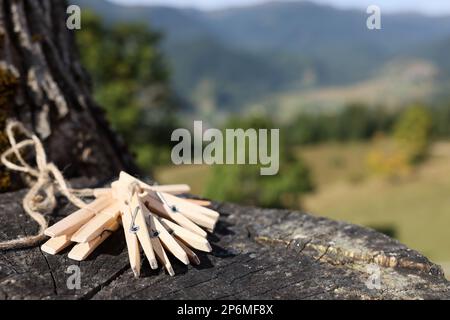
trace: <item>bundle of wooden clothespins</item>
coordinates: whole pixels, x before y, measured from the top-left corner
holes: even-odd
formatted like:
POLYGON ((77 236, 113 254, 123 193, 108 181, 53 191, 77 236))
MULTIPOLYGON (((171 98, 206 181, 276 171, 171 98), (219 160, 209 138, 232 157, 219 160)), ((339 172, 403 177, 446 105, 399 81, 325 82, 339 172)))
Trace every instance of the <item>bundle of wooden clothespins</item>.
POLYGON ((148 260, 152 269, 156 269, 158 266, 157 259, 172 277, 174 272, 166 252, 169 252, 184 264, 201 264, 193 249, 208 252, 212 250, 207 238, 207 231, 212 232, 219 218, 219 213, 206 207, 210 203, 203 201, 186 199, 176 196, 189 191, 189 187, 184 185, 151 186, 122 171, 118 180, 112 183, 110 188, 94 189, 95 200, 45 230, 45 234, 52 238, 42 245, 42 250, 50 254, 56 254, 73 243, 77 243, 68 254, 69 258, 80 261, 85 259, 106 239, 122 225, 125 236, 131 268, 136 277, 140 275, 141 260, 140 246, 148 260))

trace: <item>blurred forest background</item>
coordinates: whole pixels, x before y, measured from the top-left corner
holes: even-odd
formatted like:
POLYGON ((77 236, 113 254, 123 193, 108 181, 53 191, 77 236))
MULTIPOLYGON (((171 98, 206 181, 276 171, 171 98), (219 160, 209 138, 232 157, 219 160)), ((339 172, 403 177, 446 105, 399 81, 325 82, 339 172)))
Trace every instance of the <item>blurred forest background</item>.
POLYGON ((417 14, 383 14, 383 30, 371 31, 366 28, 367 15, 364 11, 339 9, 310 2, 276 2, 226 10, 204 11, 157 6, 122 6, 102 0, 78 0, 73 2, 82 6, 82 29, 77 32, 83 63, 92 76, 96 100, 106 109, 110 121, 131 147, 140 166, 162 183, 189 183, 194 193, 215 199, 269 207, 301 208, 319 215, 369 226, 396 238, 450 269, 450 231, 450 57, 450 16, 429 16, 417 14), (230 128, 281 128, 281 166, 278 176, 260 177, 258 167, 242 166, 170 165, 170 135, 175 127, 192 128, 193 119, 204 121, 209 127, 230 128))

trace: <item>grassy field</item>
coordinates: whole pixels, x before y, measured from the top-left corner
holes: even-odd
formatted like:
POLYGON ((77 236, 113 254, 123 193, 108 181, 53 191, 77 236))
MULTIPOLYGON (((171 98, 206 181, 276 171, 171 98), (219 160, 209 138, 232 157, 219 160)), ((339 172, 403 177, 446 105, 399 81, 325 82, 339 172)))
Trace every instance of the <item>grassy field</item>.
POLYGON ((155 177, 158 182, 162 184, 173 184, 182 183, 190 185, 192 193, 198 195, 202 195, 206 184, 208 180, 210 172, 211 167, 204 165, 185 165, 181 166, 176 166, 160 167, 155 170, 155 177))
MULTIPOLYGON (((441 143, 434 146, 430 159, 424 164, 409 178, 395 182, 384 179, 369 176, 364 170, 364 161, 359 164, 352 164, 342 170, 339 175, 332 170, 330 176, 335 179, 327 184, 323 179, 320 185, 320 191, 303 199, 305 208, 314 213, 335 219, 372 227, 381 230, 387 230, 400 241, 421 252, 435 261, 442 262, 450 261, 450 234, 447 230, 450 226, 450 143, 441 143), (362 178, 356 181, 351 177, 356 171, 362 178), (345 171, 349 172, 346 177, 345 171)), ((317 163, 313 168, 319 178, 327 170, 317 161, 311 162, 311 160, 344 156, 347 152, 355 153, 362 157, 368 147, 353 145, 348 151, 346 147, 338 149, 323 147, 305 152, 305 156, 310 159, 309 163, 317 163), (323 154, 328 152, 328 156, 323 154)))
MULTIPOLYGON (((410 247, 419 251, 431 259, 450 269, 450 234, 448 230, 450 226, 450 143, 442 142, 433 146, 430 158, 409 177, 395 182, 384 178, 371 176, 366 167, 366 155, 370 147, 366 144, 333 144, 304 148, 298 151, 311 168, 314 179, 318 187, 316 193, 303 197, 303 205, 309 212, 334 219, 363 225, 385 231, 410 247)), ((181 167, 159 168, 156 176, 159 181, 165 183, 187 183, 191 185, 194 193, 201 194, 208 178, 210 168, 206 166, 185 166, 181 167)))

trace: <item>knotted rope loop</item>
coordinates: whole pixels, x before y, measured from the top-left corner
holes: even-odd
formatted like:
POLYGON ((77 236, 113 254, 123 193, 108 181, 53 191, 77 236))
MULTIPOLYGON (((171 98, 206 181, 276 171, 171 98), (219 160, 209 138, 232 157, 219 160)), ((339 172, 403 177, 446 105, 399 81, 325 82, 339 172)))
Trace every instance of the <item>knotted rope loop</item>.
POLYGON ((47 157, 44 148, 40 139, 25 128, 20 122, 12 120, 7 122, 6 129, 6 133, 11 147, 2 154, 0 160, 4 166, 13 171, 25 173, 31 179, 30 184, 30 188, 24 198, 22 203, 24 211, 39 224, 40 228, 38 234, 0 242, 0 250, 16 249, 20 248, 31 247, 37 245, 45 238, 44 231, 48 227, 48 223, 42 212, 49 213, 53 211, 57 204, 55 192, 58 192, 65 196, 72 204, 80 208, 86 206, 85 202, 78 197, 93 196, 93 189, 88 189, 76 190, 69 187, 60 170, 52 163, 47 162, 47 157), (25 150, 30 147, 34 148, 36 167, 33 166, 26 162, 22 156, 25 150), (26 137, 24 141, 17 142, 16 137, 17 133, 26 137), (13 155, 15 156, 15 162, 10 160, 13 155))

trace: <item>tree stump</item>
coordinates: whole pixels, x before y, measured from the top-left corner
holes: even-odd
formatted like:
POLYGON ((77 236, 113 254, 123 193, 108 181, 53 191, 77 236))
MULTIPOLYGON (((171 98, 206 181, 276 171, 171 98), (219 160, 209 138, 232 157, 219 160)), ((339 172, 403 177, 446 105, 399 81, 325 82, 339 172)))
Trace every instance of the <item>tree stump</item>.
MULTIPOLYGON (((386 236, 366 228, 317 217, 301 212, 252 208, 223 203, 215 203, 214 208, 222 214, 215 234, 210 236, 214 252, 200 255, 201 265, 197 267, 185 266, 171 258, 177 276, 171 277, 162 270, 151 270, 147 261, 143 261, 142 277, 135 279, 129 265, 123 231, 118 231, 103 243, 87 261, 78 262, 67 259, 67 250, 55 256, 45 254, 37 247, 29 249, 0 252, 0 299, 450 299, 450 286, 440 267, 430 262, 427 258, 386 236), (68 289, 67 280, 71 274, 67 272, 70 265, 80 266, 82 287, 74 290, 68 289), (379 271, 379 288, 371 286, 370 280, 379 271)), ((22 210, 20 203, 25 191, 0 195, 0 241, 36 232, 37 226, 22 210)), ((52 216, 52 220, 59 219, 75 209, 69 205, 63 206, 52 216)))

